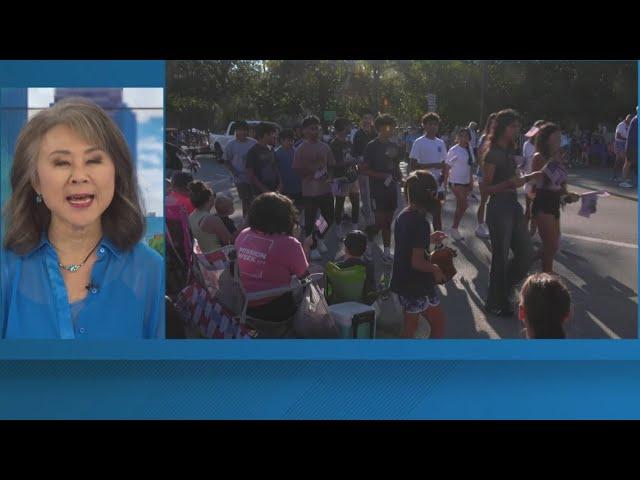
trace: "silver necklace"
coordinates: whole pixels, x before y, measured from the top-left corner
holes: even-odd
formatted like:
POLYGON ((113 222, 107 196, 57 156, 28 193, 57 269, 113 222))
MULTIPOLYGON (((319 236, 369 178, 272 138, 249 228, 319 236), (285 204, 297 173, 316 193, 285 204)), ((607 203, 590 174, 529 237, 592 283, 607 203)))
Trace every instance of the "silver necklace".
POLYGON ((91 250, 85 259, 79 264, 63 265, 62 263, 58 262, 58 266, 63 269, 72 273, 76 272, 84 265, 91 255, 96 249, 100 243, 101 242, 98 242, 95 247, 91 250))

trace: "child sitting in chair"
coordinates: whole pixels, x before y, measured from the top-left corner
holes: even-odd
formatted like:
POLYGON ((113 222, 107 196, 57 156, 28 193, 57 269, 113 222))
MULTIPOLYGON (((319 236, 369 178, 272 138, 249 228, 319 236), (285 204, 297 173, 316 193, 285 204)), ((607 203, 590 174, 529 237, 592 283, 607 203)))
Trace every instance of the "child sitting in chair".
POLYGON ((366 234, 359 230, 354 230, 346 235, 344 242, 345 248, 345 252, 344 259, 334 264, 340 269, 346 269, 357 265, 364 266, 366 270, 366 275, 364 285, 362 302, 370 305, 376 300, 376 289, 373 263, 362 258, 367 248, 368 239, 366 234))

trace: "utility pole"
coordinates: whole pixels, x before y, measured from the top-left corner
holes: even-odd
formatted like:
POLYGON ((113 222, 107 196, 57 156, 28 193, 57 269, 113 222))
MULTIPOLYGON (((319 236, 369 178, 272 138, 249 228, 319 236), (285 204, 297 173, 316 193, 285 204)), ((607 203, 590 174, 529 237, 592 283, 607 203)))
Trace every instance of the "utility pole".
POLYGON ((487 86, 488 74, 488 65, 486 60, 481 61, 482 73, 481 85, 480 100, 481 105, 480 106, 480 114, 479 125, 484 125, 485 119, 485 95, 487 86))

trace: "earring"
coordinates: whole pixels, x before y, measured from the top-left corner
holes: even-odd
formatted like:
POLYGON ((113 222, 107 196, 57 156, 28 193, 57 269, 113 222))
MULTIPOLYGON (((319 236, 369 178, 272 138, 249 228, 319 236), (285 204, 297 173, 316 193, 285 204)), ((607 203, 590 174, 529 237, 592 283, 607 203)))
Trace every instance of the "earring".
POLYGON ((36 193, 36 203, 40 204, 41 202, 42 204, 42 195, 38 193, 37 195, 36 193))

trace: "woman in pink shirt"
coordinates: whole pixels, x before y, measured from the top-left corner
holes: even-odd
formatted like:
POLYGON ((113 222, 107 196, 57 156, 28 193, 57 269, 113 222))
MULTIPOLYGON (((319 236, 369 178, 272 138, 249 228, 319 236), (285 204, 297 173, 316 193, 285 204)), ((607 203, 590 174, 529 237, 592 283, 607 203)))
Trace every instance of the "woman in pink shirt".
MULTIPOLYGON (((294 275, 301 279, 307 276, 309 252, 312 242, 311 236, 306 239, 303 246, 294 236, 298 215, 293 203, 288 197, 274 192, 268 192, 260 195, 254 200, 249 210, 248 219, 249 226, 238 235, 235 242, 240 279, 246 292, 251 293, 289 286, 294 275)), ((252 302, 248 305, 247 314, 252 317, 268 321, 287 321, 295 312, 297 306, 291 293, 252 302)))

